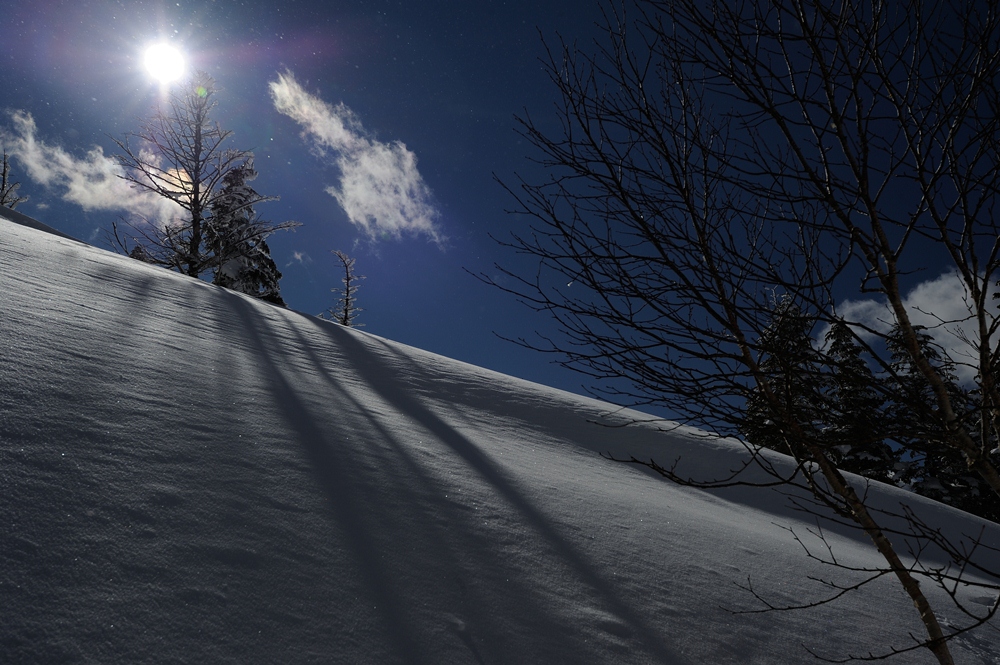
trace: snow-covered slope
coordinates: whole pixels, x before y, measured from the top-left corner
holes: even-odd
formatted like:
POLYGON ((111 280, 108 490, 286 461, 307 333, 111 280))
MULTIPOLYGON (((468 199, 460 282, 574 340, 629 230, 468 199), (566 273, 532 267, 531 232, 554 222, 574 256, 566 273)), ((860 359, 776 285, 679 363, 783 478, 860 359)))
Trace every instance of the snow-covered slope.
MULTIPOLYGON (((715 475, 737 465, 741 449, 731 442, 707 440, 686 429, 664 432, 649 424, 613 429, 593 423, 643 417, 589 400, 484 370, 270 305, 33 228, 0 220, 0 663, 210 662, 215 663, 799 663, 811 661, 802 644, 831 657, 905 644, 920 627, 911 605, 889 579, 818 610, 737 616, 726 610, 758 607, 737 584, 747 580, 776 603, 812 600, 823 592, 807 575, 838 576, 805 557, 785 526, 805 536, 809 523, 766 489, 710 493, 674 486, 633 467, 602 460, 597 451, 650 456, 668 462, 681 455, 692 473, 715 475)), ((955 644, 960 663, 997 663, 1000 631, 989 626, 955 644)), ((972 532, 984 522, 907 495, 926 518, 972 532)), ((870 546, 850 534, 831 534, 834 551, 848 564, 874 562, 870 546)), ((901 493, 881 487, 878 501, 898 501, 901 493)), ((906 663, 932 662, 920 652, 903 658, 906 663)))

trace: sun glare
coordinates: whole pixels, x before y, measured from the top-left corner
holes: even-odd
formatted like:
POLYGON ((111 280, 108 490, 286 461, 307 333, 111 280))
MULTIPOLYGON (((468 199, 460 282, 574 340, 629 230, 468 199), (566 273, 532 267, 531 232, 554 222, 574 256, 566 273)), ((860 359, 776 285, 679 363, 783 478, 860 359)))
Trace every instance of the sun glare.
POLYGON ((179 50, 167 44, 157 44, 148 48, 145 53, 144 61, 147 71, 160 83, 170 83, 182 77, 185 69, 184 57, 179 50))

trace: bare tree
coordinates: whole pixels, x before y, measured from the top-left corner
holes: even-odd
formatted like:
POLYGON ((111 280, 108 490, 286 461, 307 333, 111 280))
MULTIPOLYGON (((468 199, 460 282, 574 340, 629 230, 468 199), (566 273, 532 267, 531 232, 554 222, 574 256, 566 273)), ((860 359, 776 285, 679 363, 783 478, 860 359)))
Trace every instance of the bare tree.
POLYGON ((160 220, 140 219, 113 228, 113 243, 124 253, 140 257, 144 261, 171 268, 193 277, 197 277, 239 257, 247 247, 254 248, 274 231, 298 226, 296 222, 273 223, 264 221, 252 213, 253 205, 277 199, 261 195, 241 182, 240 199, 234 208, 231 178, 234 173, 253 173, 252 153, 223 146, 233 134, 211 121, 210 115, 215 106, 215 83, 207 74, 199 73, 182 90, 172 95, 166 108, 157 110, 138 132, 114 140, 123 152, 117 157, 125 172, 123 177, 136 188, 152 192, 176 203, 183 215, 165 223, 160 220), (234 226, 232 219, 242 219, 242 225, 234 226))
MULTIPOLYGON (((965 583, 1000 588, 1000 572, 987 561, 998 551, 979 534, 945 535, 907 510, 869 506, 863 488, 842 473, 832 447, 782 392, 787 382, 768 365, 767 334, 776 293, 805 318, 812 336, 839 325, 871 359, 881 380, 872 387, 899 401, 895 386, 919 381, 930 401, 910 404, 911 410, 931 412, 919 439, 958 452, 991 490, 1000 494, 1000 479, 994 457, 1000 417, 998 326, 1000 322, 989 300, 1000 273, 1000 227, 995 214, 1000 198, 1000 47, 1000 13, 996 3, 857 0, 637 0, 607 9, 607 36, 591 53, 566 45, 548 55, 549 76, 560 92, 559 133, 546 133, 527 116, 521 126, 550 176, 541 182, 520 181, 508 187, 530 225, 502 243, 538 260, 538 271, 528 277, 502 268, 506 282, 484 278, 555 318, 561 337, 520 343, 558 355, 560 362, 597 380, 606 396, 627 404, 653 406, 716 435, 739 436, 750 397, 759 417, 762 408, 794 465, 789 472, 751 442, 745 468, 727 479, 692 479, 674 466, 633 459, 676 481, 705 488, 745 483, 802 488, 801 508, 864 531, 886 563, 855 585, 836 589, 830 600, 884 576, 894 576, 915 605, 927 635, 863 660, 926 648, 942 663, 953 663, 947 641, 994 618, 998 604, 980 611, 965 605, 955 590, 965 583), (975 399, 957 404, 942 366, 929 357, 904 295, 930 268, 954 273, 969 314, 957 321, 940 320, 937 331, 973 322, 965 363, 977 371, 975 399), (967 620, 960 626, 943 626, 920 582, 944 589, 967 620), (845 300, 876 297, 884 309, 885 324, 850 315, 845 300), (902 377, 887 348, 889 324, 912 372, 902 377), (755 470, 764 480, 745 480, 755 470)), ((812 373, 836 373, 844 361, 818 343, 809 360, 812 373)))
POLYGON ((359 282, 366 277, 357 275, 354 268, 356 259, 349 256, 340 250, 331 251, 339 260, 344 270, 344 277, 342 278, 343 288, 335 288, 331 291, 341 294, 335 307, 328 310, 323 317, 348 327, 362 327, 365 325, 355 323, 356 315, 363 310, 356 305, 357 299, 356 293, 360 287, 359 282))
POLYGON ((2 176, 0 176, 0 204, 12 210, 16 208, 19 204, 28 200, 28 197, 18 195, 18 190, 20 186, 20 182, 11 182, 10 175, 10 166, 7 152, 4 149, 2 160, 2 176))

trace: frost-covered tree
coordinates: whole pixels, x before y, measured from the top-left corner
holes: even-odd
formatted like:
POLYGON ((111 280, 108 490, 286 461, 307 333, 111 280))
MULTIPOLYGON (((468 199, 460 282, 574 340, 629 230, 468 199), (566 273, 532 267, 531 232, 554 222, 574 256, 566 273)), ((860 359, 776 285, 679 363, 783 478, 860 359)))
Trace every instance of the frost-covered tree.
POLYGON ((216 259, 213 283, 283 306, 279 283, 281 274, 271 256, 265 237, 271 232, 269 224, 262 222, 253 204, 264 199, 248 184, 258 176, 250 156, 245 162, 233 168, 223 176, 221 189, 211 203, 211 215, 206 225, 205 242, 207 249, 216 259))
POLYGON ((340 250, 333 250, 332 253, 338 258, 344 271, 344 275, 342 279, 343 287, 331 289, 334 293, 340 294, 336 306, 326 311, 322 316, 347 327, 362 327, 365 325, 355 323, 356 315, 363 310, 357 306, 357 292, 360 286, 359 282, 366 277, 357 275, 354 268, 356 259, 349 256, 340 250))
MULTIPOLYGON (((141 254, 146 261, 173 269, 193 277, 218 269, 224 263, 234 260, 233 249, 250 252, 244 259, 259 265, 266 245, 259 246, 254 242, 227 243, 212 227, 217 221, 220 227, 230 226, 242 209, 277 198, 264 196, 249 188, 242 189, 237 206, 224 204, 226 197, 231 205, 234 200, 234 177, 245 183, 252 168, 252 153, 224 146, 232 134, 211 120, 216 88, 214 80, 205 73, 199 73, 179 91, 172 94, 165 108, 158 108, 149 120, 143 122, 139 131, 115 140, 121 150, 117 158, 124 170, 123 176, 133 187, 151 192, 175 202, 182 212, 178 218, 164 223, 159 220, 142 219, 126 221, 125 228, 113 227, 113 242, 124 253, 132 255, 141 244, 141 254)), ((244 214, 241 237, 261 241, 276 230, 298 226, 295 222, 272 223, 244 214)))
POLYGON ((11 181, 9 159, 6 150, 4 150, 2 160, 2 176, 0 176, 0 204, 8 208, 13 210, 21 203, 27 201, 28 197, 18 195, 20 183, 11 181))

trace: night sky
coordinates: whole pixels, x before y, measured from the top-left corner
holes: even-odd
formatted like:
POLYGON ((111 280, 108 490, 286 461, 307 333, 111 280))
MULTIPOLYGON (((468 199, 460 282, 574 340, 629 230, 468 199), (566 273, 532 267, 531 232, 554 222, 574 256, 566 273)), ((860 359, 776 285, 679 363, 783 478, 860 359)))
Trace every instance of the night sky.
POLYGON ((0 90, 4 91, 0 138, 13 157, 14 175, 30 200, 17 209, 86 242, 109 248, 104 231, 125 213, 121 198, 72 195, 75 184, 96 192, 95 181, 112 188, 101 169, 118 150, 111 139, 136 130, 164 92, 143 66, 143 52, 151 43, 169 42, 186 54, 189 71, 206 70, 218 83, 216 121, 236 133, 229 146, 255 152, 259 193, 282 197, 257 209, 267 220, 302 222, 297 231, 277 233, 268 241, 283 275, 282 294, 290 308, 315 315, 334 305, 342 273, 329 251, 339 249, 357 258, 357 271, 367 277, 359 294, 363 330, 440 354, 578 393, 587 379, 552 364, 552 359, 498 338, 531 336, 551 322, 467 273, 493 273, 496 261, 530 275, 533 268, 489 238, 507 236, 516 220, 504 212, 514 204, 493 176, 512 182, 516 173, 541 177, 516 131, 515 116, 528 112, 540 127, 553 127, 555 90, 540 66, 545 41, 557 45, 559 36, 585 44, 594 39, 601 10, 595 1, 430 0, 418 3, 381 0, 250 2, 111 2, 43 0, 9 4, 0 27, 0 90), (361 164, 368 151, 417 161, 408 174, 412 208, 391 219, 376 208, 367 225, 351 217, 327 189, 342 187, 344 154, 361 164), (322 113, 338 113, 348 130, 347 142, 325 139, 303 119, 277 110, 271 88, 283 74, 322 113), (30 132, 14 120, 29 113, 36 126, 30 132), (29 139, 37 152, 32 164, 24 159, 29 139))

